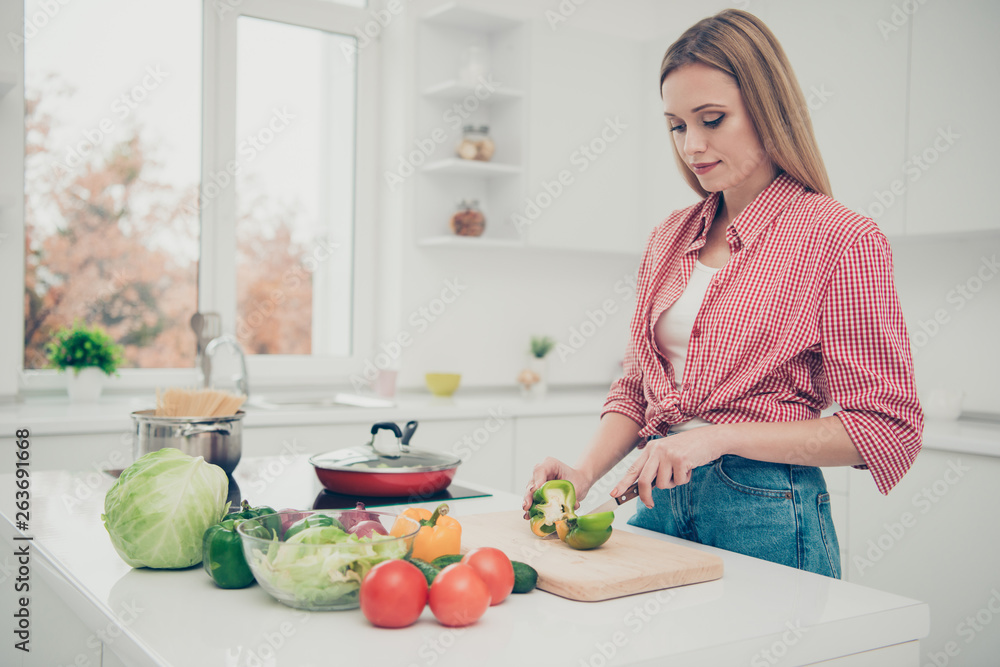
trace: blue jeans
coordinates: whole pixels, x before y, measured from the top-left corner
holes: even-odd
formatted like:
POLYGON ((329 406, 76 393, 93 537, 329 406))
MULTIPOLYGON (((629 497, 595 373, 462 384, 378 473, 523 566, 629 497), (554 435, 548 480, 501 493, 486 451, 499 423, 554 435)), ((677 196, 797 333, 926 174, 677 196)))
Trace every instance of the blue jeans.
POLYGON ((830 509, 830 501, 822 471, 816 467, 763 462, 727 455, 692 471, 691 482, 671 489, 653 489, 654 508, 648 509, 639 501, 636 512, 628 524, 839 579, 841 575, 840 551, 830 509))

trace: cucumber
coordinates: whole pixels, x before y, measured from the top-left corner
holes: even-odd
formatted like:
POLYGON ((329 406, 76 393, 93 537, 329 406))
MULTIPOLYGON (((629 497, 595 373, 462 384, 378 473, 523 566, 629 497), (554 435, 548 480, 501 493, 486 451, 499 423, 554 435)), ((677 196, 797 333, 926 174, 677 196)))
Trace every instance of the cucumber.
POLYGON ((429 587, 432 583, 440 570, 432 565, 432 564, 420 559, 414 558, 407 559, 418 568, 425 577, 425 578, 429 587))
POLYGON ((511 561, 514 571, 515 579, 512 593, 519 594, 528 593, 536 587, 538 575, 536 571, 530 566, 522 562, 515 561, 511 561))
POLYGON ((449 554, 440 556, 434 559, 431 563, 435 568, 442 569, 447 566, 462 561, 463 555, 459 554, 449 554))

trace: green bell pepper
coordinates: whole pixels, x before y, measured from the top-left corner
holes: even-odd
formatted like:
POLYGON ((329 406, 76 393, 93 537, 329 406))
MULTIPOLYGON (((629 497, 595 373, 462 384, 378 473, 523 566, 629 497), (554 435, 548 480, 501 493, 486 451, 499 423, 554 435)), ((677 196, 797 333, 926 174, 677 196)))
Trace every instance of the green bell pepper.
POLYGON ((611 537, 614 512, 608 512, 579 516, 575 513, 576 497, 574 485, 566 480, 550 480, 534 492, 532 505, 529 510, 529 518, 532 532, 542 538, 556 531, 561 540, 574 549, 586 550, 598 547, 605 543, 611 537))
POLYGON ((239 519, 227 519, 208 528, 203 537, 203 567, 219 588, 230 589, 244 588, 254 583, 255 579, 245 559, 242 540, 235 528, 243 521, 239 519))
POLYGON ((338 528, 346 533, 344 526, 336 519, 331 516, 323 514, 314 514, 301 519, 290 526, 285 533, 283 539, 286 541, 299 532, 307 528, 318 527, 327 527, 332 526, 338 528))
POLYGON ((550 480, 535 491, 532 498, 533 502, 529 510, 530 523, 532 532, 542 538, 556 530, 556 522, 570 517, 575 517, 576 493, 573 484, 566 480, 550 480))
POLYGON ((614 512, 602 512, 602 513, 579 516, 557 522, 556 529, 559 536, 567 545, 575 549, 582 550, 592 549, 600 546, 608 540, 612 533, 611 524, 614 518, 614 512))
POLYGON ((281 522, 281 518, 272 507, 266 506, 250 507, 248 501, 244 499, 239 510, 229 514, 224 519, 240 520, 255 519, 260 519, 256 522, 268 530, 270 534, 280 534, 281 522))

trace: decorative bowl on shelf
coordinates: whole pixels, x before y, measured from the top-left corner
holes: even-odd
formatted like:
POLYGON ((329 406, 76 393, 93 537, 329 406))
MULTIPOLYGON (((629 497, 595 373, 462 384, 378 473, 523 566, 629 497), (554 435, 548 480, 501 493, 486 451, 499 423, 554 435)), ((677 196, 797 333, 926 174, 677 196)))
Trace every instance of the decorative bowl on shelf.
POLYGON ((425 383, 427 387, 434 396, 447 397, 452 396, 459 386, 461 378, 461 374, 455 373, 425 373, 425 383))
POLYGON ((412 552, 414 540, 420 528, 398 536, 389 536, 397 515, 385 512, 353 509, 349 510, 287 510, 247 520, 236 527, 242 541, 245 558, 256 580, 267 593, 286 606, 312 611, 330 611, 358 608, 361 581, 370 569, 382 561, 407 558, 412 552), (281 517, 281 526, 276 535, 268 526, 274 525, 274 516, 281 517), (380 525, 371 532, 373 523, 380 525))

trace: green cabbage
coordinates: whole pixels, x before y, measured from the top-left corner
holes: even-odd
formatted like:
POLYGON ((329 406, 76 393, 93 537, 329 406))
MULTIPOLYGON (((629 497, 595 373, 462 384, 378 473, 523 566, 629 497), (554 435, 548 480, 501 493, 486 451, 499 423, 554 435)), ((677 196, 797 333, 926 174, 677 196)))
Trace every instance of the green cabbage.
POLYGON ((129 566, 165 569, 176 569, 189 567, 202 561, 202 538, 207 528, 217 523, 228 510, 228 478, 222 468, 206 462, 202 457, 191 457, 174 448, 164 448, 145 455, 126 469, 107 493, 102 519, 117 552, 129 566))

